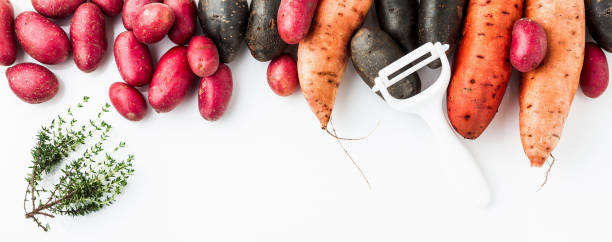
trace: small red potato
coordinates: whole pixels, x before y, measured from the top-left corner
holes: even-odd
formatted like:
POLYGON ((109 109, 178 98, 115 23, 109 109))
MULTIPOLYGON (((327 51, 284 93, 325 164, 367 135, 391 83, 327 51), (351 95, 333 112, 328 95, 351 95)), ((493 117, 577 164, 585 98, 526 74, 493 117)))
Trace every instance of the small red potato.
POLYGON ((106 16, 113 16, 117 15, 122 12, 123 4, 124 4, 123 0, 91 0, 92 3, 94 3, 99 6, 106 16))
POLYGON ((143 119, 146 115, 147 111, 147 105, 145 100, 141 93, 135 88, 126 84, 120 82, 116 82, 111 85, 109 91, 109 96, 112 104, 119 113, 125 118, 131 121, 139 121, 143 119))
POLYGON ((143 86, 150 83, 153 73, 153 62, 148 47, 137 40, 132 31, 125 31, 117 36, 114 46, 114 51, 115 61, 122 79, 128 84, 132 86, 143 86))
POLYGON ((11 89, 15 95, 25 102, 32 104, 37 104, 45 102, 53 98, 57 93, 59 89, 59 82, 53 73, 46 68, 40 65, 32 63, 22 63, 9 68, 6 71, 6 75, 11 89))
POLYGON ((103 14, 99 7, 92 3, 83 3, 76 11, 71 21, 70 28, 70 37, 73 53, 74 61, 79 69, 86 73, 94 71, 99 65, 104 57, 107 48, 107 44, 105 26, 105 19, 103 14))
POLYGON ((217 70, 220 62, 219 58, 219 54, 217 49, 213 41, 209 38, 202 36, 194 36, 189 43, 187 55, 189 64, 193 73, 200 77, 205 77, 214 74, 217 70))
POLYGON ((175 21, 175 17, 172 9, 167 5, 160 3, 151 3, 142 7, 138 13, 134 22, 133 31, 137 39, 141 42, 147 44, 155 43, 163 39, 172 27, 175 21))
POLYGON ((164 4, 168 5, 172 9, 175 16, 175 21, 168 35, 171 41, 172 41, 178 45, 183 45, 188 43, 191 38, 194 34, 196 29, 196 6, 193 0, 164 0, 164 4))
POLYGON ((521 72, 528 72, 537 68, 546 56, 547 50, 547 36, 545 31, 538 23, 527 18, 522 18, 514 23, 512 34, 510 61, 514 68, 521 72))
POLYGON ((280 36, 287 44, 297 44, 301 40, 305 38, 309 31, 311 24, 318 2, 318 0, 282 0, 280 4, 277 16, 278 30, 280 36))
POLYGON ((233 83, 231 71, 228 66, 221 63, 216 73, 211 76, 203 78, 200 83, 198 93, 198 98, 199 112, 203 118, 209 121, 214 121, 219 119, 223 115, 227 108, 231 98, 233 89, 233 83))
POLYGON ((289 54, 284 54, 279 57, 271 61, 268 67, 267 71, 267 75, 268 83, 270 87, 277 95, 282 96, 288 96, 295 92, 299 85, 299 81, 297 71, 297 65, 295 61, 289 54))
POLYGON ((14 11, 12 6, 9 0, 0 0, 0 65, 8 66, 12 64, 16 60, 17 48, 18 48, 15 37, 14 30, 14 11))
POLYGON ((164 113, 169 112, 175 108, 185 97, 195 77, 190 68, 187 59, 187 48, 182 46, 175 46, 162 56, 155 71, 149 88, 148 97, 150 105, 159 113, 164 113))
POLYGON ((123 7, 122 14, 122 18, 123 24, 126 30, 133 30, 133 27, 136 16, 140 9, 147 4, 151 3, 160 2, 162 1, 160 0, 125 0, 123 7))
POLYGON ((591 98, 596 98, 602 95, 607 88, 609 81, 609 72, 608 63, 605 55, 601 48, 594 43, 587 42, 585 48, 585 53, 584 62, 580 78, 580 85, 582 90, 585 95, 591 98))
POLYGON ((66 17, 74 13, 78 6, 85 2, 87 0, 31 0, 32 5, 37 12, 47 17, 54 18, 59 18, 66 17))
POLYGON ((18 15, 15 21, 15 30, 17 38, 19 42, 25 51, 27 53, 39 62, 50 65, 62 63, 68 58, 70 51, 70 45, 68 37, 64 31, 56 24, 48 19, 37 13, 29 11, 25 11, 18 15))

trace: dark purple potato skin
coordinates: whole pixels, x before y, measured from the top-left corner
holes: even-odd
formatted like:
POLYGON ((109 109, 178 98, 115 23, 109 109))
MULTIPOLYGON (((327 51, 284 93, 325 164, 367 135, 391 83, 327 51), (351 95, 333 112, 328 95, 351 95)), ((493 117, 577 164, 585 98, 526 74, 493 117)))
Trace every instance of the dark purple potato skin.
POLYGON ((219 52, 220 60, 224 63, 231 63, 238 55, 244 39, 248 22, 249 14, 249 8, 247 0, 200 0, 198 6, 198 15, 202 29, 205 35, 214 41, 219 52))
MULTIPOLYGON (((418 28, 419 46, 429 42, 440 42, 444 44, 449 44, 450 48, 445 54, 450 55, 455 51, 459 39, 459 35, 463 21, 464 15, 464 11, 466 7, 467 0, 424 0, 420 2, 418 18, 418 28)), ((427 65, 431 68, 438 68, 442 65, 439 59, 427 65)))
POLYGON ((545 30, 536 22, 526 18, 523 18, 515 22, 512 33, 512 38, 510 54, 510 61, 514 68, 521 72, 528 72, 537 68, 545 58, 547 51, 547 36, 545 30))
POLYGON ((418 0, 376 0, 375 5, 377 16, 382 30, 389 34, 402 48, 406 52, 410 52, 418 47, 418 36, 417 32, 418 28, 418 14, 419 4, 418 0))
POLYGON ((252 56, 257 60, 261 62, 267 62, 281 55, 288 45, 280 38, 277 26, 277 14, 281 0, 251 0, 251 10, 246 35, 246 39, 247 45, 250 50, 252 56))
POLYGON ((609 81, 609 69, 607 60, 605 55, 601 48, 594 43, 587 42, 585 48, 585 54, 584 63, 580 79, 580 85, 582 90, 585 95, 591 98, 596 98, 602 95, 607 88, 609 81))
POLYGON ((585 0, 586 20, 589 32, 593 38, 602 48, 608 52, 612 52, 612 1, 608 0, 585 0))

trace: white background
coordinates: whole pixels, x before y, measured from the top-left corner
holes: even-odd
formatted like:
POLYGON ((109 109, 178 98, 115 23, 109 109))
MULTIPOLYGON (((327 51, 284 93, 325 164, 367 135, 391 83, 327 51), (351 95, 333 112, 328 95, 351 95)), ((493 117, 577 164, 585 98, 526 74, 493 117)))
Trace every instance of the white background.
MULTIPOLYGON (((111 83, 121 80, 112 57, 112 42, 109 37, 108 55, 98 70, 90 74, 80 73, 71 59, 63 64, 49 67, 61 81, 60 93, 52 100, 39 106, 21 102, 10 90, 4 74, 0 75, 0 102, 4 108, 0 124, 2 164, 0 171, 0 241, 7 241, 317 241, 612 241, 612 160, 611 156, 612 90, 593 101, 578 91, 560 143, 553 153, 558 158, 544 190, 536 191, 544 177, 545 169, 530 168, 521 146, 518 127, 518 75, 514 75, 497 116, 483 135, 477 141, 465 141, 479 162, 490 184, 493 197, 491 207, 480 209, 460 205, 449 192, 437 163, 437 148, 425 123, 417 117, 396 112, 369 91, 349 64, 339 92, 333 116, 335 126, 342 137, 360 137, 371 131, 380 120, 380 125, 368 139, 356 142, 346 142, 346 147, 365 171, 373 185, 371 191, 335 141, 320 129, 317 121, 299 92, 287 98, 277 97, 268 87, 265 79, 267 64, 255 61, 244 47, 236 61, 230 64, 234 77, 235 89, 228 112, 218 122, 207 122, 199 116, 195 90, 171 113, 157 114, 150 110, 144 121, 136 123, 127 121, 113 111, 104 117, 114 126, 112 134, 116 140, 126 140, 130 151, 136 156, 135 165, 136 172, 125 191, 115 204, 95 214, 83 217, 61 217, 51 220, 52 232, 42 233, 32 221, 24 219, 22 208, 24 180, 31 157, 28 152, 33 146, 37 129, 86 95, 93 99, 80 119, 87 119, 97 111, 99 105, 109 101, 107 93, 111 83)), ((117 36, 123 29, 120 17, 107 18, 108 36, 117 36)), ((150 47, 156 59, 172 46, 168 38, 150 47)), ((30 1, 12 0, 16 13, 32 9, 30 1)), ((34 60, 20 51, 18 63, 34 60)), ((68 18, 59 22, 67 32, 69 23, 68 18)), ((425 81, 432 75, 423 75, 425 81)))

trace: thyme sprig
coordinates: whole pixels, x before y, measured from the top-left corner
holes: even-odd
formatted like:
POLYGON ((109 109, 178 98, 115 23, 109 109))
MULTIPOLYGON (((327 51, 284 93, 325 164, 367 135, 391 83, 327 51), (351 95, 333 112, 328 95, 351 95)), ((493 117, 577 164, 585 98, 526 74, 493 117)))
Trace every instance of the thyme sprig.
MULTIPOLYGON (((37 135, 37 143, 31 151, 32 158, 31 173, 26 176, 27 186, 24 201, 24 210, 26 219, 31 219, 41 228, 45 231, 49 230, 49 224, 43 225, 40 219, 41 216, 53 218, 57 215, 65 215, 76 216, 85 215, 97 211, 106 206, 112 204, 127 184, 127 180, 134 172, 132 165, 133 155, 129 155, 125 160, 117 160, 112 155, 126 146, 122 141, 109 153, 105 152, 104 147, 108 140, 112 126, 101 119, 103 114, 109 112, 110 104, 105 104, 95 118, 82 125, 77 125, 78 121, 74 117, 70 107, 64 116, 58 116, 47 126, 43 126, 37 135), (87 147, 81 156, 67 163, 60 170, 59 179, 52 185, 44 187, 42 180, 51 174, 60 163, 79 148, 89 143, 92 139, 96 141, 87 147)), ((76 109, 81 109, 90 98, 84 97, 82 101, 77 104, 76 109)))

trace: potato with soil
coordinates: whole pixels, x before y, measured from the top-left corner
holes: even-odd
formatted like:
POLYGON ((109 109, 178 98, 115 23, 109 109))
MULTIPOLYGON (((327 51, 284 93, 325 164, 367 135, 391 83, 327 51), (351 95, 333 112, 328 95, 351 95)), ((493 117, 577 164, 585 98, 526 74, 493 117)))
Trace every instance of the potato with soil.
POLYGON ((309 31, 319 0, 281 0, 277 16, 278 24, 278 31, 281 38, 288 44, 298 44, 301 40, 305 38, 309 31))
POLYGON ((134 34, 139 41, 146 44, 152 44, 160 41, 168 34, 175 21, 174 11, 167 5, 160 3, 151 3, 142 7, 136 16, 134 23, 133 30, 134 34))
POLYGON ((16 59, 17 50, 18 46, 15 38, 14 29, 14 11, 12 6, 9 0, 0 0, 0 65, 8 66, 12 64, 16 59))
POLYGON ((418 14, 419 4, 418 0, 376 0, 375 5, 377 16, 382 30, 389 34, 402 48, 406 52, 410 52, 418 47, 418 36, 417 32, 418 26, 418 14))
POLYGON ((58 25, 41 15, 37 13, 29 11, 25 11, 17 16, 15 23, 15 30, 17 39, 25 51, 28 54, 39 62, 50 65, 62 63, 68 58, 70 51, 70 42, 66 34, 58 25))
POLYGON ((122 10, 124 2, 123 0, 91 0, 92 3, 94 3, 99 6, 106 16, 114 16, 119 14, 122 10))
POLYGON ((80 5, 87 0, 31 0, 32 5, 37 12, 47 17, 54 18, 59 18, 66 17, 70 15, 75 12, 75 11, 80 5))
POLYGON ((270 87, 277 95, 282 96, 288 96, 292 94, 296 91, 299 86, 299 81, 297 71, 297 64, 295 60, 289 54, 284 54, 271 61, 268 67, 267 72, 267 77, 268 83, 270 87))
POLYGON ((94 71, 99 65, 103 59, 107 48, 105 21, 104 15, 98 6, 92 3, 83 3, 76 11, 71 21, 70 28, 70 37, 73 53, 74 61, 79 69, 86 73, 94 71))
POLYGON ((123 7, 122 14, 122 18, 123 24, 126 30, 133 30, 133 27, 136 16, 141 8, 146 5, 152 3, 158 3, 162 1, 160 0, 125 0, 123 7))
POLYGON ((607 88, 609 81, 609 68, 606 56, 599 46, 593 43, 586 43, 585 50, 584 62, 580 78, 580 85, 582 90, 585 95, 591 98, 596 98, 602 95, 607 88))
MULTIPOLYGON (((421 1, 419 9, 418 31, 419 45, 422 45, 429 42, 440 42, 444 44, 449 44, 450 48, 446 53, 448 55, 452 54, 455 50, 457 45, 460 29, 462 25, 464 11, 467 0, 428 0, 426 1, 421 1)), ((438 60, 427 65, 431 68, 439 68, 442 63, 438 60)))
POLYGON ((141 93, 135 88, 126 84, 120 82, 116 82, 111 85, 109 89, 109 96, 112 104, 119 113, 121 115, 125 118, 131 121, 139 121, 143 119, 146 115, 147 111, 147 105, 145 100, 141 93))
POLYGON ((246 33, 246 39, 247 45, 250 50, 252 56, 257 60, 263 62, 269 61, 281 55, 288 45, 283 41, 279 35, 276 22, 278 10, 281 0, 251 0, 251 10, 246 33))
MULTIPOLYGON (((404 54, 401 47, 385 32, 379 29, 372 29, 363 27, 354 36, 351 42, 351 54, 354 67, 356 71, 364 82, 371 88, 375 85, 375 80, 380 70, 403 56, 404 54)), ((388 89, 390 94, 394 97, 400 99, 406 99, 419 93, 421 89, 421 82, 418 75, 414 74, 405 78, 392 86, 388 89)), ((380 96, 382 94, 376 93, 380 96)))
POLYGON ((527 18, 523 18, 515 22, 513 28, 510 55, 510 61, 514 68, 521 72, 527 72, 533 70, 539 66, 546 56, 547 48, 547 38, 545 30, 537 23, 527 18))
POLYGON ((190 68, 187 59, 187 48, 183 46, 175 46, 162 56, 155 71, 149 88, 148 97, 150 105, 159 113, 164 113, 169 112, 175 108, 179 103, 183 101, 195 77, 190 68))
POLYGON ((132 31, 127 31, 118 35, 114 44, 114 53, 115 61, 122 79, 128 84, 132 86, 143 86, 148 84, 151 80, 153 72, 153 62, 148 47, 137 40, 132 31))
POLYGON ((217 121, 226 111, 232 95, 233 87, 233 82, 231 70, 228 66, 221 63, 216 73, 211 76, 203 78, 200 83, 198 91, 198 104, 200 113, 203 118, 209 121, 217 121))
POLYGON ((198 6, 198 15, 204 34, 214 41, 218 49, 221 61, 225 63, 231 63, 237 56, 244 38, 248 22, 249 12, 249 7, 246 0, 200 0, 198 6))
POLYGON ((6 75, 11 89, 15 95, 25 102, 32 104, 37 104, 45 102, 53 98, 57 93, 59 89, 59 82, 53 73, 46 68, 40 65, 32 63, 22 63, 9 68, 6 71, 6 75))
POLYGON ((608 0, 585 0, 586 18, 588 29, 594 40, 604 49, 609 52, 612 52, 612 1, 608 0))
POLYGON ((164 0, 164 4, 168 5, 173 11, 175 16, 175 22, 168 35, 171 41, 172 41, 178 45, 183 45, 189 42, 196 30, 196 23, 197 19, 196 12, 196 6, 193 0, 164 0))
POLYGON ((202 36, 194 36, 191 40, 188 46, 187 56, 189 64, 191 69, 197 76, 202 77, 210 76, 216 72, 220 63, 219 56, 216 46, 212 40, 206 37, 202 36))

